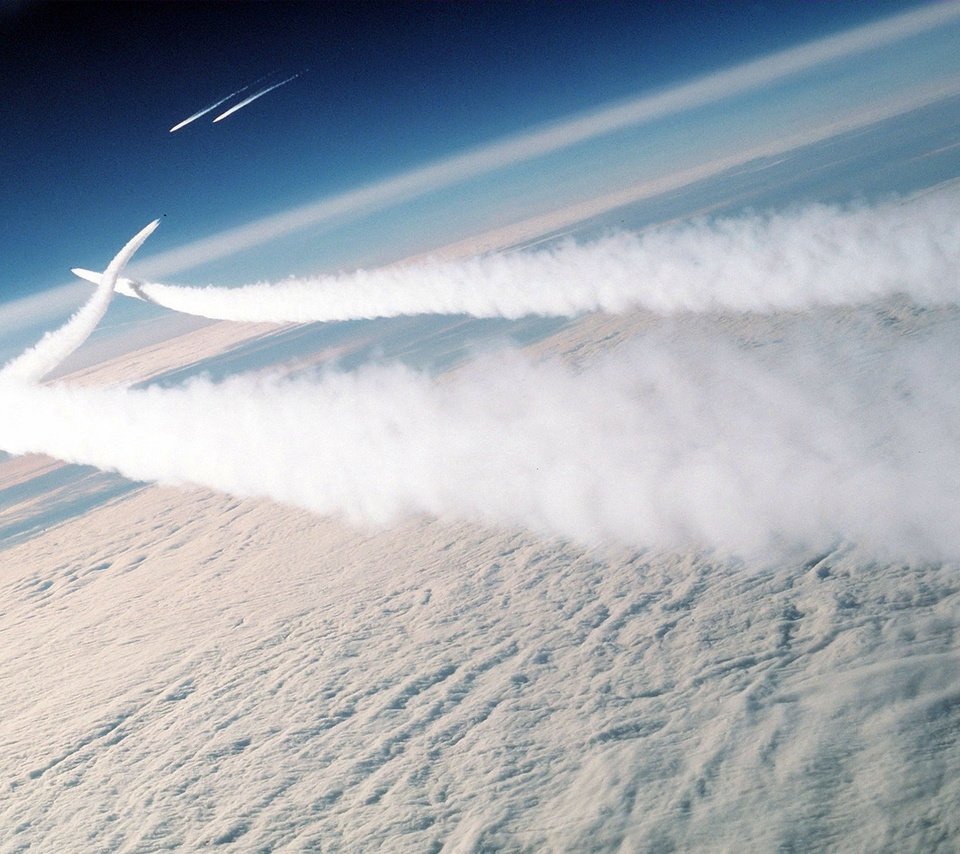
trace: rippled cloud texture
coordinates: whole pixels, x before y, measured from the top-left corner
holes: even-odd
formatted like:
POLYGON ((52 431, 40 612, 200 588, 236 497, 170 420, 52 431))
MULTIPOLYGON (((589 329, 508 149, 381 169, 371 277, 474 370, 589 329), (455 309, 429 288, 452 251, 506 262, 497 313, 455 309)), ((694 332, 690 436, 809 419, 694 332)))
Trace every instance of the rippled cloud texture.
MULTIPOLYGON (((479 359, 440 379, 399 366, 373 365, 348 374, 329 370, 295 378, 240 375, 219 383, 199 378, 176 388, 76 388, 64 383, 40 386, 0 375, 0 412, 0 448, 15 453, 38 451, 149 481, 198 484, 244 496, 262 496, 324 514, 340 514, 359 524, 385 525, 413 512, 531 529, 587 542, 609 541, 657 548, 704 547, 755 555, 793 546, 817 547, 848 539, 879 552, 934 558, 960 556, 960 346, 957 311, 949 306, 905 334, 893 323, 866 323, 864 310, 814 313, 749 347, 722 317, 680 316, 653 324, 652 331, 579 367, 508 350, 479 359)), ((644 306, 666 312, 777 308, 858 302, 898 290, 911 294, 913 319, 925 317, 924 303, 955 303, 958 263, 949 213, 957 195, 941 192, 912 202, 841 211, 816 207, 786 215, 687 225, 642 236, 618 235, 582 251, 574 246, 550 254, 539 288, 566 278, 588 284, 623 308, 637 303, 621 295, 625 287, 660 294, 644 306), (622 254, 623 245, 644 248, 640 256, 622 254)), ((545 257, 536 251, 420 267, 446 293, 473 275, 472 293, 494 306, 511 297, 510 281, 531 300, 539 295, 519 271, 545 257), (506 271, 494 282, 473 273, 486 265, 506 271)), ((401 267, 379 283, 386 299, 401 299, 392 275, 412 275, 401 267)), ((776 319, 738 318, 741 331, 756 322, 778 329, 776 319)), ((419 310, 463 311, 443 304, 419 310)))

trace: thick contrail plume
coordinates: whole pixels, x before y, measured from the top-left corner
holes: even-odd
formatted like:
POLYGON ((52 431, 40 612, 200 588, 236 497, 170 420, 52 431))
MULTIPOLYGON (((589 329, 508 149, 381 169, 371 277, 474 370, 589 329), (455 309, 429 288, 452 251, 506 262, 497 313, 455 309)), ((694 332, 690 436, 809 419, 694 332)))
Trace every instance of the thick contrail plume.
POLYGON ((220 115, 213 119, 213 123, 219 122, 239 110, 268 93, 292 81, 304 73, 302 71, 284 80, 260 90, 244 99, 231 107, 220 115))
POLYGON ((66 324, 55 331, 46 333, 40 342, 6 365, 0 372, 0 379, 14 379, 22 381, 38 381, 55 368, 84 342, 94 330, 109 306, 118 276, 133 255, 159 224, 159 220, 154 220, 134 236, 112 260, 103 275, 100 283, 92 298, 68 320, 66 324))
POLYGON ((260 496, 364 524, 384 525, 410 513, 527 528, 585 542, 607 541, 662 548, 712 547, 748 554, 773 554, 782 546, 823 547, 843 537, 877 553, 927 558, 960 558, 960 361, 944 356, 958 353, 958 314, 905 335, 865 310, 851 324, 849 312, 833 312, 828 322, 786 321, 762 348, 739 343, 720 323, 670 324, 576 370, 558 361, 534 362, 510 352, 492 355, 440 380, 397 366, 286 379, 240 375, 218 384, 201 378, 176 388, 100 388, 0 383, 0 417, 0 448, 13 453, 40 452, 118 472, 132 479, 204 485, 240 496, 260 496), (852 334, 872 322, 871 334, 852 334))
MULTIPOLYGON (((960 298, 960 187, 954 186, 905 201, 891 201, 872 207, 814 205, 786 212, 664 226, 641 233, 616 233, 590 243, 562 242, 550 248, 447 261, 431 260, 373 270, 228 288, 176 286, 120 280, 117 289, 178 311, 214 319, 284 322, 333 321, 430 313, 515 318, 525 315, 565 316, 590 311, 618 313, 640 308, 663 314, 684 312, 793 310, 818 305, 854 304, 901 292, 920 302, 952 302, 960 298)), ((75 268, 76 275, 99 283, 99 274, 75 268)))

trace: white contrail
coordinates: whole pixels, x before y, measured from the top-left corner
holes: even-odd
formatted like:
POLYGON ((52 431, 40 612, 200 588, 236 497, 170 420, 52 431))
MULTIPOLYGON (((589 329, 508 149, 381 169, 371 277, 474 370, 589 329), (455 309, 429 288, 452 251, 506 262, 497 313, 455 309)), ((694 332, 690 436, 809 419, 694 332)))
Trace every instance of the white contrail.
POLYGON ((172 133, 191 123, 201 117, 212 111, 227 101, 247 90, 258 82, 258 80, 239 89, 190 116, 172 127, 169 132, 172 133))
MULTIPOLYGON (((526 315, 567 316, 589 311, 620 313, 639 308, 659 313, 801 309, 816 305, 856 304, 902 291, 919 303, 950 303, 960 298, 960 186, 951 186, 903 202, 891 201, 871 207, 813 205, 789 212, 671 225, 639 233, 615 233, 591 243, 560 242, 555 247, 450 261, 431 260, 373 270, 228 288, 177 286, 120 279, 117 290, 181 312, 213 319, 282 322, 336 321, 428 313, 515 318, 526 315)), ((73 272, 97 284, 100 274, 77 268, 73 272)))
POLYGON ((304 73, 302 71, 284 80, 269 86, 251 95, 244 99, 213 119, 213 123, 219 122, 239 110, 268 93, 292 81, 304 73))
POLYGON ((55 331, 46 333, 38 343, 10 362, 0 372, 0 379, 12 379, 29 382, 35 382, 40 380, 83 344, 96 327, 108 308, 119 275, 129 260, 159 224, 159 219, 150 223, 134 236, 112 260, 103 275, 97 290, 84 306, 79 310, 61 327, 55 331))

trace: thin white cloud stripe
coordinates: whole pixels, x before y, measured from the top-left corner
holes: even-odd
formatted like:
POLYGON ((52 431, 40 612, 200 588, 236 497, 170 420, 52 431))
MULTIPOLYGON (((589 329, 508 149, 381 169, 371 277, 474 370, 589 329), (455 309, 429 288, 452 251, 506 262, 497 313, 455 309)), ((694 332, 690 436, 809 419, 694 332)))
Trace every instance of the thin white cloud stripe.
POLYGON ((644 96, 459 154, 379 182, 332 196, 242 225, 164 252, 136 265, 138 275, 165 276, 213 261, 336 218, 397 203, 503 167, 539 157, 609 133, 753 90, 775 81, 833 61, 887 45, 960 19, 960 1, 931 5, 767 56, 672 88, 656 94, 644 96))

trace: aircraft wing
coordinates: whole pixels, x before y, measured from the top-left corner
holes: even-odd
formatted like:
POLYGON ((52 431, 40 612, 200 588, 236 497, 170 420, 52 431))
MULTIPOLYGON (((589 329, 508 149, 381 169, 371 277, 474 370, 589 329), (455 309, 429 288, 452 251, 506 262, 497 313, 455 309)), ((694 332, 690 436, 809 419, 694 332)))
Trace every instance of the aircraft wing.
MULTIPOLYGON (((143 283, 129 278, 119 277, 116 282, 115 289, 115 293, 149 302, 153 301, 142 291, 143 283)), ((71 272, 80 278, 92 283, 96 286, 100 284, 102 274, 82 268, 72 268, 71 272)))

